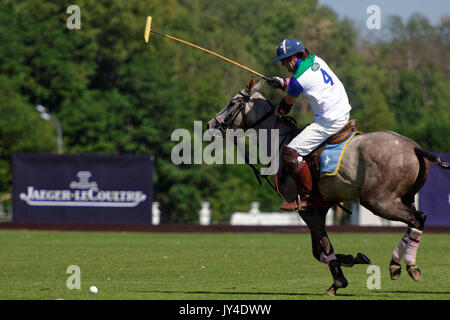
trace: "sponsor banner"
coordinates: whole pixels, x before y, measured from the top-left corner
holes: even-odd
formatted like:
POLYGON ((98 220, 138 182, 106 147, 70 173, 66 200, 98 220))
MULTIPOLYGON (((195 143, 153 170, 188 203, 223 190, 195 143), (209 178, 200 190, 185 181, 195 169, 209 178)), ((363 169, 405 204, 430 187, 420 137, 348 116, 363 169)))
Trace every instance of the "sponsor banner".
MULTIPOLYGON (((450 170, 443 169, 436 165, 430 163, 430 169, 428 178, 422 189, 419 192, 419 210, 427 214, 427 219, 424 226, 431 225, 440 226, 450 225, 450 170)), ((450 163, 450 154, 438 154, 443 162, 450 163)))
POLYGON ((65 222, 88 223, 125 223, 150 222, 153 193, 153 183, 152 178, 154 157, 150 155, 54 155, 32 154, 18 154, 13 156, 13 222, 65 222))

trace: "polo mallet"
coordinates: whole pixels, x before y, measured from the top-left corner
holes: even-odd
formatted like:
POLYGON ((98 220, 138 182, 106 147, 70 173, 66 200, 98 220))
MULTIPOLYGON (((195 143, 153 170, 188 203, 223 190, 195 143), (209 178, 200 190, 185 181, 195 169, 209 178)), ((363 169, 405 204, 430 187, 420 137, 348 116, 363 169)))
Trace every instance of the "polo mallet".
POLYGON ((201 50, 205 52, 213 55, 217 57, 235 65, 252 73, 265 80, 268 80, 268 78, 261 74, 249 68, 229 59, 223 56, 211 51, 191 43, 174 37, 151 29, 152 16, 148 16, 146 21, 144 37, 146 43, 150 42, 149 41, 150 33, 152 32, 161 36, 166 37, 171 39, 188 45, 201 50))

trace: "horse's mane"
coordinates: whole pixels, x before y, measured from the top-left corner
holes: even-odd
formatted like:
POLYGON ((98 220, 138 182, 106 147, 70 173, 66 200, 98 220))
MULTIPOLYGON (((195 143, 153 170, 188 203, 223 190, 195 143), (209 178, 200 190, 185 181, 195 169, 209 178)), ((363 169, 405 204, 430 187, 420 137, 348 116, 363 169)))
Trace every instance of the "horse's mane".
MULTIPOLYGON (((286 124, 294 130, 296 130, 295 134, 296 134, 300 133, 303 129, 299 128, 296 120, 291 116, 285 116, 287 115, 280 117, 281 121, 286 124)), ((259 99, 263 100, 266 103, 274 110, 275 110, 275 106, 260 92, 259 93, 259 89, 256 85, 254 90, 253 88, 253 90, 250 95, 250 99, 254 100, 259 99)))

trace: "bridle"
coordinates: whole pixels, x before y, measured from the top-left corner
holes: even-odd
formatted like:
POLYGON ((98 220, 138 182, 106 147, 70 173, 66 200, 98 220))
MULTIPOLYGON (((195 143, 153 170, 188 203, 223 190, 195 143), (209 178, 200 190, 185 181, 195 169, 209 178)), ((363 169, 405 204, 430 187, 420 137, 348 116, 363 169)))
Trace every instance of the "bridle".
POLYGON ((246 114, 245 109, 246 104, 250 101, 250 95, 240 91, 238 97, 233 98, 230 102, 230 104, 237 104, 231 112, 227 115, 223 121, 219 119, 218 114, 214 117, 218 124, 218 129, 224 134, 226 134, 226 130, 230 128, 239 114, 240 113, 242 114, 242 118, 244 123, 244 131, 253 128, 274 114, 275 108, 269 103, 271 110, 267 112, 259 119, 249 126, 247 124, 247 118, 246 114))
MULTIPOLYGON (((250 94, 245 93, 240 91, 238 97, 233 98, 230 102, 230 104, 237 104, 231 112, 225 117, 223 121, 219 119, 218 114, 214 117, 218 124, 217 128, 223 133, 221 134, 226 134, 226 130, 230 128, 239 114, 241 112, 244 125, 244 131, 255 127, 267 119, 275 113, 275 107, 269 102, 271 101, 266 100, 269 105, 272 108, 262 116, 256 121, 250 125, 247 125, 247 118, 246 114, 245 109, 246 104, 250 101, 250 94)), ((285 122, 289 125, 291 129, 287 132, 283 134, 285 136, 281 144, 282 145, 287 137, 294 131, 298 131, 297 123, 296 123, 295 119, 289 116, 278 116, 275 125, 273 129, 278 129, 280 123, 285 122)))

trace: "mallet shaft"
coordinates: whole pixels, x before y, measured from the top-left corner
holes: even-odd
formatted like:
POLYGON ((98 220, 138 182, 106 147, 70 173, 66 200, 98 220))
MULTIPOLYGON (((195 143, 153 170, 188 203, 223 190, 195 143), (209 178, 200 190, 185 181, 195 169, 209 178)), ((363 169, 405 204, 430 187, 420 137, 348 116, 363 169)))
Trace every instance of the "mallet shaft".
POLYGON ((266 80, 267 80, 267 77, 251 69, 232 60, 214 52, 199 46, 178 38, 165 34, 152 30, 151 31, 151 32, 167 37, 171 39, 191 46, 222 59, 235 65, 252 73, 266 80))
POLYGON ((185 44, 193 47, 215 56, 226 61, 235 65, 252 73, 265 80, 269 79, 268 78, 261 74, 251 69, 232 60, 214 52, 194 44, 178 38, 162 33, 157 31, 151 30, 151 19, 150 15, 147 19, 145 31, 145 41, 148 42, 150 32, 160 35, 185 44))

